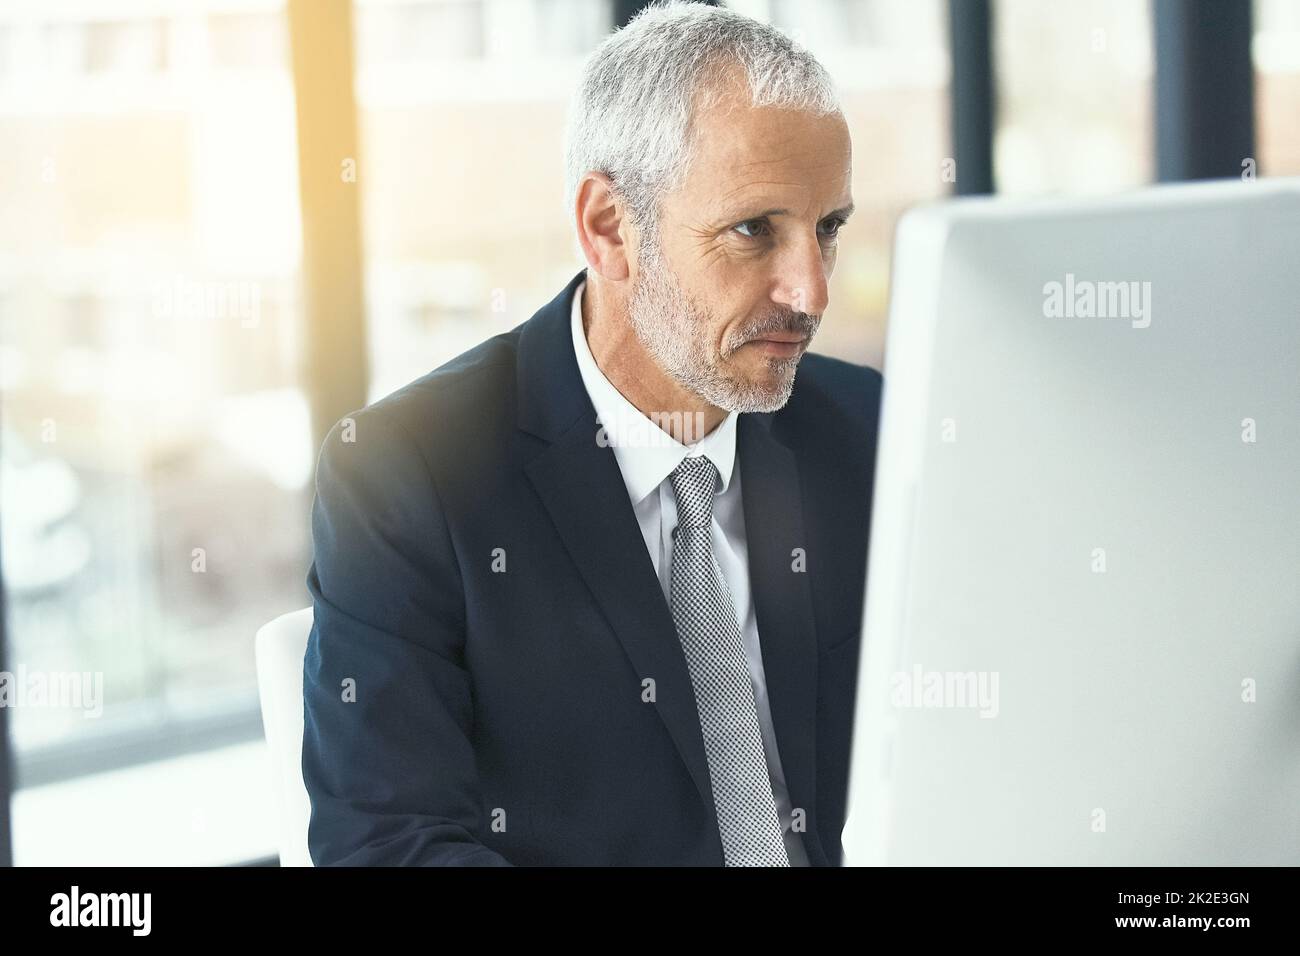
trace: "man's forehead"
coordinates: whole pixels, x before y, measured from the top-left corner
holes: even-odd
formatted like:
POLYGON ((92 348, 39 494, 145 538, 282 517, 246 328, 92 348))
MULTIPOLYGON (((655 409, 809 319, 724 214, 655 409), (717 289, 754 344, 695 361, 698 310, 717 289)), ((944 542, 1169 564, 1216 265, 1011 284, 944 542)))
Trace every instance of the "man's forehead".
POLYGON ((846 215, 853 211, 850 167, 829 164, 815 169, 788 169, 778 176, 770 175, 774 170, 757 168, 724 171, 698 183, 701 188, 695 191, 699 208, 707 214, 724 218, 741 215, 757 218, 763 216, 797 216, 806 214, 811 203, 815 215, 821 216, 833 211, 846 215))
POLYGON ((702 128, 696 144, 695 166, 711 180, 709 191, 713 197, 731 201, 741 192, 760 193, 765 187, 818 186, 841 189, 840 181, 848 177, 851 167, 851 148, 846 129, 834 119, 763 108, 755 112, 786 114, 759 121, 733 114, 730 119, 720 119, 710 128, 702 128))

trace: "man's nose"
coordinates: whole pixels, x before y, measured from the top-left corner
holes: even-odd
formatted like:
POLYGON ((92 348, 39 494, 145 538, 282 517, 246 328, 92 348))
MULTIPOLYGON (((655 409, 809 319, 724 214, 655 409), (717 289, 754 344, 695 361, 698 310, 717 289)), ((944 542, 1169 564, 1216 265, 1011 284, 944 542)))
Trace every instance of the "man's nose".
POLYGON ((815 242, 801 243, 795 248, 788 250, 779 268, 773 300, 795 312, 821 316, 828 306, 828 277, 824 253, 820 243, 815 242))

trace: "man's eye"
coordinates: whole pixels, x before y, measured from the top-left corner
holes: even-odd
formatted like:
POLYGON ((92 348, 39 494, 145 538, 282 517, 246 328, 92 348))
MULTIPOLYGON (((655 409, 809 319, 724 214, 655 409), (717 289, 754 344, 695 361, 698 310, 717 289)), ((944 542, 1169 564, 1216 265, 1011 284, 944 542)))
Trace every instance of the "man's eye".
POLYGON ((744 229, 756 227, 766 230, 767 226, 765 220, 761 219, 743 221, 732 228, 738 230, 742 230, 741 235, 747 238, 759 238, 759 235, 751 235, 743 231, 744 229))
POLYGON ((831 219, 826 220, 822 225, 829 228, 827 233, 822 234, 827 238, 836 238, 841 227, 846 223, 846 219, 840 217, 836 217, 831 219))

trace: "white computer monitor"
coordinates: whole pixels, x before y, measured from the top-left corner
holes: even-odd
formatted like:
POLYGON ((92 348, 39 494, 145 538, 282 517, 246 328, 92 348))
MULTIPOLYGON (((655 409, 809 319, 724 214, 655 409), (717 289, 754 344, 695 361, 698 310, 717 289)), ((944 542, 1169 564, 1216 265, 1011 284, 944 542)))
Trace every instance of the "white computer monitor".
POLYGON ((1300 864, 1300 179, 1159 186, 1111 198, 949 201, 911 210, 897 230, 845 845, 846 864, 1209 865, 1300 864))

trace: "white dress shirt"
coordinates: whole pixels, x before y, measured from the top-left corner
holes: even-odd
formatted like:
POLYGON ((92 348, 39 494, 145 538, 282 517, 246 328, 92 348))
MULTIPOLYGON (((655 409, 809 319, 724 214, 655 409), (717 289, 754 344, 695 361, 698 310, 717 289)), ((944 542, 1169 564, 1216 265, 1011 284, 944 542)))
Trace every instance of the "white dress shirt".
POLYGON ((630 403, 607 379, 594 360, 586 339, 581 308, 585 279, 574 293, 571 323, 574 348, 583 383, 615 454, 633 509, 666 600, 671 603, 672 534, 677 524, 677 504, 669 475, 687 455, 706 455, 717 468, 722 483, 713 505, 712 540, 715 564, 734 605, 748 663, 769 775, 787 852, 792 866, 809 866, 801 835, 791 829, 792 810, 774 733, 760 649, 755 610, 751 595, 739 469, 735 467, 737 412, 730 412, 719 426, 692 445, 681 444, 630 403))

